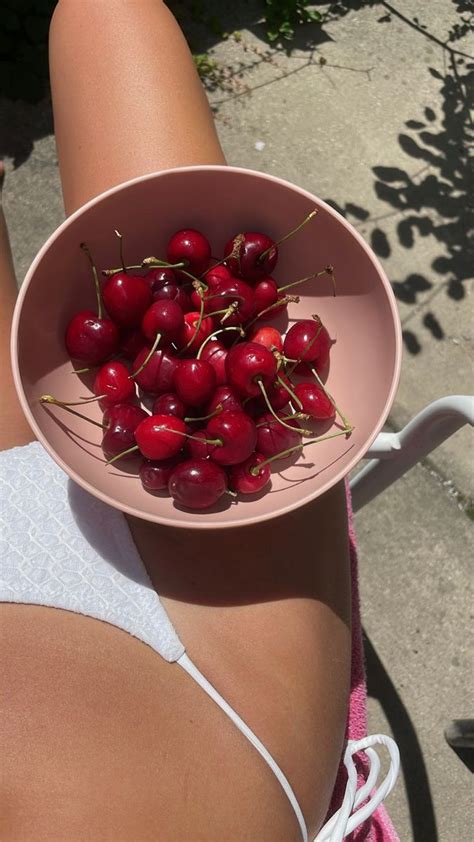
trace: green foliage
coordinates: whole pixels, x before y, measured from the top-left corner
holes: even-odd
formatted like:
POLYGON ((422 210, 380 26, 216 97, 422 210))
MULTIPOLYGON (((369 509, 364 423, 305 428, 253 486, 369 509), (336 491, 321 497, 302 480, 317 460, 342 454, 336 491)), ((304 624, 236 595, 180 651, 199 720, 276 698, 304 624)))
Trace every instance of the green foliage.
POLYGON ((205 79, 214 75, 218 68, 217 62, 208 55, 208 52, 203 54, 193 54, 193 58, 196 68, 201 79, 205 79))
POLYGON ((274 42, 280 38, 286 40, 290 40, 294 37, 296 25, 321 21, 321 15, 318 11, 307 7, 311 5, 311 0, 265 0, 266 10, 265 18, 267 30, 267 36, 270 42, 274 42))

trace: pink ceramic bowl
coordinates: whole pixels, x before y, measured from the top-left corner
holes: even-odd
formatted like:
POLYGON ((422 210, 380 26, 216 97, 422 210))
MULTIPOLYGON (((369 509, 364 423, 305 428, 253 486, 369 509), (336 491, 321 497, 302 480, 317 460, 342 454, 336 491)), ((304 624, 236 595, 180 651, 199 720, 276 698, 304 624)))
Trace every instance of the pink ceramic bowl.
MULTIPOLYGON (((12 336, 13 371, 21 405, 36 436, 63 470, 86 490, 120 510, 148 520, 181 527, 226 528, 273 518, 309 502, 345 476, 364 455, 388 416, 398 381, 401 353, 401 336, 397 308, 391 287, 379 263, 357 232, 328 205, 300 188, 269 175, 230 167, 207 166, 176 169, 148 175, 115 187, 85 205, 64 222, 42 248, 28 272, 15 311, 12 336), (116 227, 124 234, 127 263, 137 263, 147 255, 165 256, 167 240, 175 230, 185 227, 199 228, 209 238, 215 255, 222 255, 226 241, 241 230, 263 230, 276 240, 294 227, 316 206, 320 214, 281 247, 274 276, 281 286, 332 263, 337 277, 337 298, 333 297, 329 280, 324 277, 299 287, 300 303, 289 305, 289 322, 318 313, 334 339, 327 386, 356 429, 351 435, 308 446, 296 462, 277 462, 270 492, 232 502, 228 498, 215 508, 201 512, 179 510, 170 498, 151 496, 143 490, 137 477, 116 465, 106 466, 100 445, 101 430, 52 406, 46 410, 37 400, 43 392, 71 402, 88 393, 83 382, 72 371, 73 366, 65 350, 64 335, 67 322, 76 311, 88 307, 95 309, 95 294, 86 259, 78 245, 86 240, 100 268, 118 265, 116 227)), ((83 409, 89 417, 101 420, 100 409, 92 403, 83 409)))

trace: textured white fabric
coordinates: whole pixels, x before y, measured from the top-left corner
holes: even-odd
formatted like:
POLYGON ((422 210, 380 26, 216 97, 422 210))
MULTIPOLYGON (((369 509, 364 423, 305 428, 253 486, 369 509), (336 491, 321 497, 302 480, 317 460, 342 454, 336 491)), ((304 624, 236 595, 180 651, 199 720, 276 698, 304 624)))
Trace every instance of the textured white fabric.
POLYGON ((185 651, 151 583, 138 553, 123 515, 86 492, 72 482, 54 462, 38 442, 0 453, 0 601, 46 605, 88 615, 115 625, 143 641, 169 662, 176 661, 185 651))

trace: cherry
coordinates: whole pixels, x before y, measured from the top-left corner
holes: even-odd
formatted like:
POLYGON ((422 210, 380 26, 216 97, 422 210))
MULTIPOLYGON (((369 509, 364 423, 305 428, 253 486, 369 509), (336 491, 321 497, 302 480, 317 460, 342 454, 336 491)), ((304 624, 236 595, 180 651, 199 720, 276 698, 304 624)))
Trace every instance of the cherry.
POLYGON ((146 346, 147 342, 142 332, 139 328, 125 329, 121 335, 119 350, 127 359, 134 360, 140 351, 146 346))
POLYGON ((175 374, 174 383, 176 393, 181 400, 189 406, 200 406, 210 400, 216 388, 216 374, 212 365, 207 361, 200 359, 185 359, 180 362, 175 374))
POLYGON ((149 341, 153 342, 157 334, 162 334, 161 344, 168 344, 177 336, 183 327, 184 323, 184 318, 183 313, 176 301, 170 300, 157 300, 147 309, 142 321, 142 332, 149 341))
POLYGON ((217 385, 224 385, 226 381, 225 361, 228 353, 228 351, 221 342, 217 340, 211 340, 202 347, 199 358, 210 363, 214 369, 216 374, 216 381, 217 385))
POLYGON ((230 349, 226 359, 226 371, 229 384, 235 388, 240 395, 253 397, 259 395, 266 386, 270 386, 275 377, 277 369, 277 361, 274 355, 266 348, 258 343, 248 342, 242 342, 230 349))
POLYGON ((184 325, 176 341, 176 345, 181 349, 191 352, 197 352, 204 341, 212 332, 214 327, 212 319, 208 317, 201 319, 201 313, 194 311, 184 314, 184 325))
POLYGON ((111 319, 99 316, 90 310, 85 310, 76 314, 69 322, 66 330, 65 341, 67 351, 70 357, 89 365, 96 365, 103 362, 118 350, 119 342, 119 330, 111 319))
POLYGON ((259 313, 277 302, 278 298, 278 286, 272 277, 263 277, 254 287, 254 294, 255 314, 259 313))
POLYGON ((252 419, 242 411, 234 411, 226 410, 210 419, 205 432, 209 439, 221 440, 222 445, 214 448, 210 454, 212 459, 222 465, 233 465, 244 461, 254 451, 257 440, 257 429, 252 419))
POLYGON ((108 312, 114 321, 122 327, 138 327, 146 311, 152 302, 152 293, 149 285, 143 277, 121 271, 111 276, 106 282, 102 291, 104 303, 108 312))
POLYGON ((167 251, 167 256, 168 262, 173 263, 185 262, 190 273, 196 276, 202 275, 208 268, 211 257, 211 248, 207 239, 198 231, 194 229, 184 229, 174 233, 168 244, 167 251))
POLYGON ((145 274, 144 278, 149 285, 152 292, 153 296, 166 285, 177 285, 177 279, 174 271, 170 268, 165 267, 163 268, 152 268, 145 274))
MULTIPOLYGON (((273 409, 277 410, 282 409, 288 405, 291 397, 289 392, 279 380, 274 380, 268 388, 267 386, 267 397, 273 409)), ((265 401, 259 400, 260 411, 264 413, 267 407, 265 401)), ((284 384, 288 384, 289 388, 291 389, 289 382, 284 375, 279 375, 284 384)))
POLYGON ((278 248, 270 237, 260 232, 246 232, 235 235, 226 245, 224 251, 225 255, 233 255, 225 259, 226 263, 233 275, 248 281, 256 281, 271 273, 277 263, 278 255, 278 248))
MULTIPOLYGON (((162 350, 157 350, 152 355, 150 359, 141 372, 134 378, 139 386, 146 392, 153 394, 159 394, 173 391, 174 383, 174 376, 180 361, 172 355, 162 350)), ((133 371, 138 370, 145 360, 150 350, 146 346, 137 356, 133 364, 133 371)))
POLYGON ((212 267, 203 275, 202 280, 209 288, 210 290, 214 290, 219 285, 222 280, 228 281, 233 277, 229 269, 223 264, 219 264, 213 267, 212 267))
POLYGON ((227 490, 227 478, 224 470, 218 465, 209 460, 201 459, 190 459, 178 465, 172 473, 169 482, 169 492, 173 499, 181 506, 192 509, 204 509, 214 505, 227 490))
POLYGON ((243 411, 241 400, 233 388, 227 385, 221 385, 217 387, 211 400, 206 407, 206 412, 209 414, 213 413, 220 404, 223 410, 239 411, 243 411))
MULTIPOLYGON (((328 363, 330 350, 332 343, 328 332, 318 317, 312 320, 306 319, 295 323, 289 330, 284 341, 284 352, 286 357, 308 363, 313 363, 317 370, 323 370, 328 363)), ((304 365, 298 365, 295 370, 304 372, 308 368, 304 365)))
POLYGON ((314 383, 299 383, 294 388, 295 393, 301 404, 302 410, 316 420, 327 420, 335 417, 336 411, 335 407, 327 394, 321 387, 314 383))
MULTIPOLYGON (((301 442, 301 435, 295 431, 301 429, 297 420, 291 418, 286 420, 286 424, 296 429, 293 434, 288 427, 280 425, 268 411, 256 419, 257 431, 257 451, 263 454, 267 457, 271 457, 294 446, 301 442)), ((276 413, 281 418, 285 417, 283 412, 281 411, 276 413)))
POLYGON ((182 460, 182 456, 178 454, 173 457, 159 462, 144 459, 141 464, 139 470, 139 477, 143 487, 147 491, 152 493, 167 489, 170 477, 174 469, 182 460))
POLYGON ((251 287, 243 281, 237 278, 233 278, 229 280, 222 280, 213 293, 216 309, 227 307, 234 303, 237 305, 234 313, 230 316, 225 318, 225 324, 228 326, 241 324, 249 320, 255 311, 255 301, 253 291, 251 287))
POLYGON ((105 411, 103 418, 105 428, 105 432, 102 441, 102 449, 107 459, 111 459, 134 445, 135 441, 134 433, 138 425, 148 417, 147 413, 141 408, 135 405, 129 404, 117 404, 105 411))
POLYGON ((148 459, 155 460, 160 460, 172 457, 182 449, 186 432, 186 426, 183 420, 173 415, 150 415, 138 425, 135 431, 135 440, 142 455, 148 459))
POLYGON ((136 387, 135 382, 131 379, 129 370, 124 364, 117 360, 113 360, 104 364, 99 370, 96 375, 93 384, 93 393, 98 396, 103 396, 99 402, 99 406, 103 410, 116 404, 133 402, 136 397, 136 387))
POLYGON ((173 415, 183 420, 187 412, 187 407, 179 397, 175 393, 169 392, 170 393, 165 393, 156 398, 153 404, 152 411, 153 414, 173 415))
POLYGON ((171 300, 176 302, 180 307, 183 313, 185 313, 193 310, 193 305, 189 296, 182 287, 174 284, 167 284, 162 287, 156 292, 154 294, 154 300, 171 300))
POLYGON ((258 453, 253 453, 249 458, 242 463, 234 466, 230 469, 229 476, 231 487, 236 491, 243 494, 251 494, 259 492, 269 483, 271 474, 270 467, 266 464, 260 467, 261 463, 265 462, 265 455, 258 453), (258 468, 258 473, 251 473, 252 469, 258 468))
POLYGON ((276 328, 269 326, 256 328, 250 337, 250 341, 255 342, 262 345, 271 351, 275 348, 281 353, 283 350, 283 340, 281 334, 276 328))
POLYGON ((192 458, 205 459, 209 458, 214 449, 215 449, 213 445, 209 445, 206 431, 202 430, 194 432, 192 437, 188 438, 185 443, 185 447, 191 456, 192 458))

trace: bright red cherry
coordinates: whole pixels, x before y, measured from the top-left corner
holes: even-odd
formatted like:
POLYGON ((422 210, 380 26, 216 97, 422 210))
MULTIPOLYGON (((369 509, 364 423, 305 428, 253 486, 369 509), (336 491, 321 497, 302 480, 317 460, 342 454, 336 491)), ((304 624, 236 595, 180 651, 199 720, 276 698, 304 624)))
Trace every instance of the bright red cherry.
POLYGON ((168 262, 173 263, 186 262, 186 269, 192 274, 196 276, 200 276, 208 269, 211 256, 211 248, 207 239, 198 231, 194 229, 184 229, 174 233, 168 244, 167 251, 167 256, 168 262))
POLYGON ((99 406, 103 410, 116 404, 133 402, 136 397, 136 384, 130 377, 130 373, 127 367, 121 362, 117 360, 113 360, 102 365, 95 377, 93 385, 93 391, 96 396, 102 395, 106 396, 99 401, 99 406))
MULTIPOLYGON (((257 444, 256 449, 266 457, 271 457, 301 443, 301 437, 299 433, 295 432, 294 434, 287 428, 278 423, 268 411, 256 419, 257 429, 257 444)), ((297 429, 301 429, 299 423, 294 419, 286 419, 285 423, 297 429)), ((280 410, 276 414, 281 418, 285 417, 285 413, 280 410)))
POLYGON ((240 395, 253 397, 261 394, 260 382, 265 387, 270 386, 275 377, 277 369, 277 362, 275 356, 266 348, 259 344, 251 342, 242 342, 230 349, 226 359, 226 371, 229 384, 235 388, 240 395))
MULTIPOLYGON (((106 428, 102 441, 102 450, 108 460, 127 450, 135 444, 135 438, 134 434, 137 427, 140 423, 148 417, 147 413, 141 408, 132 404, 118 404, 104 411, 103 422, 106 428)), ((129 454, 130 457, 135 458, 136 454, 129 454)))
POLYGON ((262 345, 271 351, 275 348, 281 353, 283 350, 283 340, 281 334, 276 328, 269 326, 263 327, 256 327, 250 338, 250 341, 255 342, 262 345))
POLYGON ((175 374, 174 381, 174 385, 176 393, 181 400, 187 405, 193 407, 200 406, 210 400, 216 388, 216 374, 212 365, 207 361, 200 359, 185 359, 180 362, 175 374))
POLYGON ((239 411, 243 411, 241 400, 233 388, 227 385, 221 385, 217 387, 211 400, 206 407, 206 413, 211 414, 215 411, 218 405, 221 405, 223 410, 239 411))
POLYGON ((214 290, 221 282, 223 280, 231 280, 233 276, 228 268, 223 264, 219 264, 209 269, 202 278, 202 281, 208 286, 210 290, 214 290))
POLYGON ((121 327, 136 327, 140 326, 143 316, 152 302, 153 296, 149 285, 143 277, 120 271, 111 276, 106 282, 102 291, 103 301, 108 312, 114 321, 121 327))
POLYGON ((227 376, 225 369, 225 362, 228 351, 221 342, 216 339, 215 340, 211 340, 204 346, 200 355, 200 359, 205 360, 212 365, 216 373, 216 379, 217 385, 225 385, 227 376))
POLYGON ((327 420, 335 417, 336 410, 334 405, 324 390, 315 383, 299 383, 294 387, 294 391, 302 405, 302 411, 308 414, 315 420, 327 420))
POLYGON ((181 506, 192 509, 205 509, 215 504, 227 490, 227 478, 225 472, 220 466, 209 460, 201 459, 190 459, 177 466, 172 473, 169 482, 169 492, 173 499, 181 506))
MULTIPOLYGON (((162 350, 157 350, 152 355, 150 359, 141 372, 134 377, 135 380, 142 390, 151 394, 159 394, 173 391, 174 385, 174 376, 180 361, 172 355, 162 350)), ((144 362, 150 350, 147 346, 138 355, 134 361, 132 371, 137 371, 144 362)))
POLYGON ((179 452, 183 448, 186 430, 186 425, 182 419, 169 415, 153 415, 148 417, 139 424, 135 431, 135 440, 142 455, 147 458, 155 461, 170 458, 179 452))
POLYGON ((186 346, 186 351, 190 353, 196 353, 204 341, 214 331, 214 326, 212 318, 204 318, 201 323, 196 333, 196 329, 199 324, 200 313, 193 311, 184 314, 184 325, 176 341, 177 348, 184 349, 186 346))
POLYGON ((254 289, 254 294, 255 314, 259 313, 277 302, 278 298, 278 286, 272 277, 264 277, 255 284, 254 289))
POLYGON ((184 318, 182 310, 176 302, 172 300, 159 300, 152 303, 143 317, 141 328, 144 335, 152 343, 158 334, 162 334, 162 339, 159 344, 169 344, 179 333, 182 329, 184 324, 184 318))
MULTIPOLYGON (((284 341, 284 350, 285 356, 291 359, 297 359, 307 363, 311 363, 319 371, 325 368, 329 360, 329 355, 332 342, 328 332, 319 319, 297 321, 289 330, 284 341)), ((297 370, 306 371, 306 366, 298 366, 297 370)))
POLYGON ((234 236, 226 245, 224 251, 226 256, 233 253, 232 257, 226 259, 226 263, 233 275, 250 282, 261 279, 272 272, 277 262, 278 256, 278 249, 274 241, 266 235, 260 232, 246 232, 234 236))
POLYGON ((242 462, 254 451, 257 440, 257 429, 252 419, 242 411, 237 412, 226 410, 210 419, 207 425, 206 434, 209 439, 217 439, 222 442, 222 446, 215 446, 210 454, 212 459, 222 465, 233 465, 242 462))
POLYGON ((266 464, 260 467, 267 457, 259 453, 253 453, 249 458, 242 463, 231 467, 229 474, 229 478, 232 489, 243 494, 251 494, 258 493, 269 483, 271 474, 270 466, 266 464), (258 474, 254 475, 251 470, 258 467, 258 474))
POLYGON ((187 407, 179 397, 174 393, 169 393, 165 393, 156 398, 153 404, 152 411, 153 414, 174 415, 182 419, 187 415, 187 407))
POLYGON ((153 493, 167 489, 170 477, 174 469, 182 460, 181 454, 178 454, 173 457, 159 462, 145 459, 142 462, 139 469, 139 477, 143 487, 148 492, 153 493))
POLYGON ((96 365, 103 362, 118 350, 119 340, 119 331, 113 321, 107 318, 100 318, 90 310, 78 312, 70 321, 66 330, 65 342, 67 351, 70 357, 88 365, 96 365))

